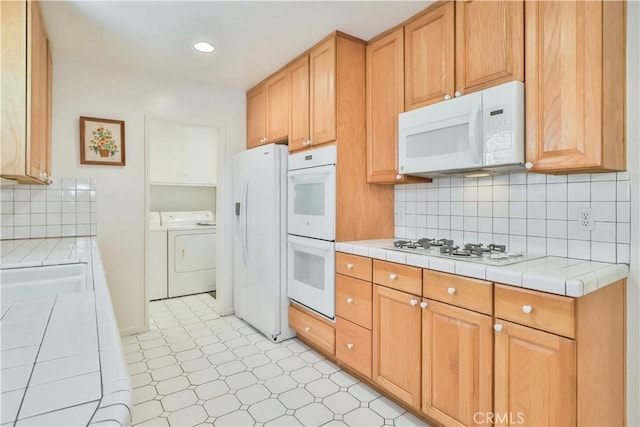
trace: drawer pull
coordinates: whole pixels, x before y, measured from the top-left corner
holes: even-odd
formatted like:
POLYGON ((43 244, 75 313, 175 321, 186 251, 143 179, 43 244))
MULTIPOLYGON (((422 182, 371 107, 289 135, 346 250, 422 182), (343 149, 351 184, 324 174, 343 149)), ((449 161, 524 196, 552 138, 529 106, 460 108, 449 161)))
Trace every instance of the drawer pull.
POLYGON ((503 325, 499 324, 495 324, 494 326, 494 330, 497 332, 501 332, 503 329, 503 325))
POLYGON ((348 269, 352 269, 354 268, 354 264, 352 263, 347 263, 347 267, 348 269))
POLYGON ((522 311, 526 314, 530 314, 532 311, 532 306, 530 305, 526 305, 522 306, 522 311))
POLYGON ((425 308, 428 306, 428 303, 423 301, 423 302, 420 303, 420 307, 424 309, 425 308))
POLYGON ((389 276, 389 277, 391 280, 395 280, 397 279, 397 275, 395 273, 391 273, 389 276))
POLYGON ((354 348, 354 344, 350 343, 349 343, 345 346, 350 350, 352 350, 354 348))
POLYGON ((456 290, 454 287, 448 287, 447 292, 451 295, 455 294, 456 290))
POLYGON ((348 304, 352 304, 354 302, 354 298, 350 297, 348 297, 347 296, 346 301, 348 304))
POLYGON ((411 299, 410 301, 410 305, 413 306, 414 306, 418 304, 418 301, 415 299, 411 299))
POLYGON ((307 326, 304 328, 305 332, 309 332, 311 331, 311 327, 307 326))

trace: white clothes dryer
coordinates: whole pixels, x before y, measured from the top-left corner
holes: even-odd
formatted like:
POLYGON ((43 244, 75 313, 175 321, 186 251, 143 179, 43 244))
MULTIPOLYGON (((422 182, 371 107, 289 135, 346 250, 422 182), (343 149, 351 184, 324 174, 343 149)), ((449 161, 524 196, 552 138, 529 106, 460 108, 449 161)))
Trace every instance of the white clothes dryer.
POLYGON ((162 226, 167 229, 168 277, 168 297, 173 297, 214 291, 216 287, 216 239, 217 241, 215 218, 211 211, 196 211, 194 212, 161 212, 162 226))

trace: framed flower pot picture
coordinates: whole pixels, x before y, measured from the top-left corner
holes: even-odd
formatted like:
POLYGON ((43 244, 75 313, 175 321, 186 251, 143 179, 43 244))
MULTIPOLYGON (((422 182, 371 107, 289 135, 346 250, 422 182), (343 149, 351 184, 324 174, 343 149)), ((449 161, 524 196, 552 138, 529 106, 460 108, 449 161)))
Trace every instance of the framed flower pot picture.
POLYGON ((81 164, 125 166, 125 121, 87 117, 80 116, 80 142, 81 164))

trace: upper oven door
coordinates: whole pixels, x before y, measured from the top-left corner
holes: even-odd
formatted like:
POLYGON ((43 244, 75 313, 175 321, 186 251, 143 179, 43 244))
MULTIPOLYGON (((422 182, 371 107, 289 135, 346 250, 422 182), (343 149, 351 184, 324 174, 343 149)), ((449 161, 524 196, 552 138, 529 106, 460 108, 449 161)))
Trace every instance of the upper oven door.
POLYGON ((336 178, 335 165, 324 166, 288 171, 288 233, 301 236, 331 241, 335 240, 336 184, 336 178))
POLYGON ((473 93, 462 97, 413 110, 399 115, 399 167, 400 173, 409 174, 416 174, 482 167, 482 93, 473 93))

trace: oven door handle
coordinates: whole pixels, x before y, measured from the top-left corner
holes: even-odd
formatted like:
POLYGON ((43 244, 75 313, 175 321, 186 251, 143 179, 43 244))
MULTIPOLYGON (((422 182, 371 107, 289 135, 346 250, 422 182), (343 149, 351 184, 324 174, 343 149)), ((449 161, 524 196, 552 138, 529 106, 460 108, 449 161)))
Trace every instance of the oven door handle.
POLYGON ((469 128, 468 126, 469 132, 470 150, 472 159, 475 164, 474 166, 482 166, 483 162, 482 156, 483 146, 482 148, 483 142, 482 128, 478 129, 478 124, 482 125, 480 121, 481 119, 481 104, 477 103, 474 107, 470 115, 469 128))
POLYGON ((245 265, 248 265, 248 210, 247 206, 248 198, 248 180, 245 180, 243 184, 242 200, 243 208, 243 213, 242 217, 244 224, 242 224, 242 248, 245 265))
POLYGON ((324 178, 330 175, 329 171, 325 172, 309 174, 308 173, 295 175, 291 174, 289 176, 290 179, 295 182, 313 182, 324 181, 324 178))

